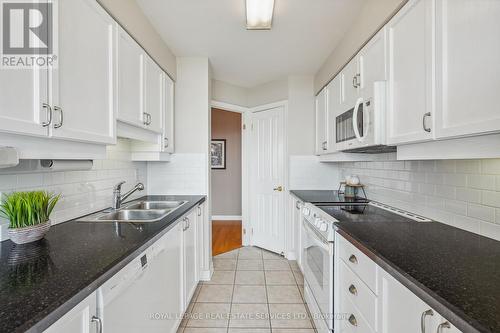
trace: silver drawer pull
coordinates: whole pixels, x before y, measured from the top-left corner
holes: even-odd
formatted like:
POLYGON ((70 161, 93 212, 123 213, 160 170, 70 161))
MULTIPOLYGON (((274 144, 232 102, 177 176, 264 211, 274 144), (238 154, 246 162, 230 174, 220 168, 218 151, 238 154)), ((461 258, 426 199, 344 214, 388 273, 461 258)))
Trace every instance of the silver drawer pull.
POLYGON ((357 264, 358 262, 358 261, 355 255, 354 254, 349 257, 349 261, 354 264, 357 264))
POLYGON ((348 290, 349 290, 349 292, 353 295, 357 296, 357 288, 353 285, 351 284, 348 290))
POLYGON ((433 316, 434 314, 433 310, 429 309, 429 310, 424 311, 421 316, 421 333, 426 333, 426 323, 425 321, 427 316, 433 316))
POLYGON ((427 127, 426 124, 426 118, 431 116, 431 113, 429 112, 423 115, 422 123, 424 131, 425 131, 429 133, 431 132, 431 128, 427 127))
POLYGON ((348 319, 349 323, 353 326, 357 327, 358 325, 356 317, 352 314, 351 314, 348 319))
POLYGON ((437 333, 441 333, 443 332, 443 328, 449 329, 451 328, 451 324, 450 323, 446 321, 446 322, 440 324, 437 329, 437 333))

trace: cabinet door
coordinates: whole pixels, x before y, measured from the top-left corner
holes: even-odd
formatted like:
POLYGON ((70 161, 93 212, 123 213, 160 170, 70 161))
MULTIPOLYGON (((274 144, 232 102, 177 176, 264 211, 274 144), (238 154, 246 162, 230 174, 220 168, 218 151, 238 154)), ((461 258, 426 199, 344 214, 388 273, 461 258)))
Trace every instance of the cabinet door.
POLYGON ((337 75, 330 83, 327 88, 328 92, 327 103, 326 121, 327 125, 326 132, 327 149, 327 153, 336 153, 336 117, 342 113, 341 104, 341 77, 337 75))
POLYGON ((354 108, 359 92, 358 92, 360 84, 360 77, 358 65, 358 56, 355 56, 346 66, 341 73, 342 87, 342 99, 341 101, 344 112, 350 110, 348 109, 354 108))
POLYGON ((433 139, 432 128, 432 67, 433 41, 432 0, 410 0, 387 25, 388 41, 389 86, 388 99, 388 144, 398 144, 429 140, 433 139))
POLYGON ((148 124, 146 128, 153 131, 161 133, 163 130, 163 86, 163 72, 161 69, 149 56, 145 55, 144 68, 144 88, 145 104, 144 111, 149 119, 144 119, 144 113, 143 116, 143 122, 148 124))
POLYGON ((117 40, 118 45, 117 58, 118 67, 117 74, 117 88, 118 92, 117 105, 117 119, 129 124, 143 127, 143 50, 122 28, 118 27, 117 40))
POLYGON ((315 140, 316 144, 315 150, 317 155, 320 155, 326 153, 328 144, 326 136, 327 119, 326 118, 327 107, 328 89, 324 88, 318 95, 316 98, 315 122, 316 136, 315 140))
POLYGON ((197 250, 196 241, 197 243, 196 230, 197 212, 194 211, 185 218, 184 225, 184 246, 183 244, 184 252, 184 305, 185 305, 184 310, 186 309, 196 288, 198 280, 197 273, 197 250))
POLYGON ((437 36, 436 41, 437 48, 436 57, 437 96, 436 107, 436 138, 470 135, 500 131, 500 112, 496 104, 500 83, 500 68, 499 64, 500 54, 500 2, 492 0, 443 0, 436 3, 437 36))
POLYGON ((380 307, 381 309, 380 313, 381 333, 399 333, 403 332, 412 333, 421 333, 421 322, 423 318, 426 329, 426 332, 436 332, 436 328, 440 316, 424 302, 409 290, 384 271, 380 270, 380 287, 381 293, 379 296, 380 307))
POLYGON ((95 292, 77 305, 56 322, 43 332, 46 333, 92 333, 97 332, 98 321, 91 321, 96 314, 97 304, 95 292))
POLYGON ((373 96, 373 83, 379 81, 384 81, 387 79, 386 68, 386 30, 384 28, 367 43, 360 52, 358 60, 359 64, 360 80, 360 92, 361 96, 368 98, 373 96))
POLYGON ((59 25, 65 29, 59 29, 59 67, 53 71, 52 93, 52 102, 54 109, 52 136, 66 139, 102 143, 115 143, 114 81, 114 21, 95 0, 66 0, 59 2, 59 25))
POLYGON ((50 117, 49 101, 47 91, 47 71, 40 69, 15 69, 10 70, 2 69, 0 77, 0 131, 5 132, 18 133, 28 135, 47 136, 50 117))
POLYGON ((174 153, 174 117, 175 111, 174 88, 174 83, 165 73, 164 75, 164 132, 164 151, 170 153, 174 153))

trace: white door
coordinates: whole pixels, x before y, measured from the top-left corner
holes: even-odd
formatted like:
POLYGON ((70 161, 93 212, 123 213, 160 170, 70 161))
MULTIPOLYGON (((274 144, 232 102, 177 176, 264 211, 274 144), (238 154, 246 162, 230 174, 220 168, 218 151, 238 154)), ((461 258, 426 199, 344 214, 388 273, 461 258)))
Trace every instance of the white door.
POLYGON ((143 126, 143 60, 144 54, 141 48, 122 28, 118 27, 117 37, 118 41, 117 62, 117 88, 118 92, 117 105, 117 120, 137 126, 143 126))
POLYGON ((57 321, 47 329, 43 333, 89 333, 100 332, 98 329, 98 322, 94 316, 96 316, 97 303, 96 298, 96 293, 93 293, 82 301, 57 321))
POLYGON ((197 273, 197 237, 196 233, 197 223, 197 211, 195 210, 186 217, 183 222, 184 226, 183 231, 183 246, 184 250, 183 255, 184 261, 184 310, 186 309, 193 295, 197 285, 198 280, 197 273))
POLYGON ((500 1, 484 0, 444 0, 436 2, 437 11, 436 16, 437 25, 436 30, 437 35, 436 40, 437 49, 436 56, 437 99, 436 104, 436 138, 442 138, 500 131, 500 111, 496 102, 500 86, 500 68, 499 64, 500 54, 500 1))
POLYGON ((327 148, 326 153, 336 153, 336 117, 342 113, 341 104, 341 76, 337 76, 332 80, 328 86, 327 110, 326 115, 326 119, 327 127, 326 125, 327 148))
POLYGON ((358 96, 360 84, 360 76, 358 64, 358 56, 356 56, 348 63, 341 73, 342 85, 342 99, 341 101, 344 112, 354 107, 358 96))
POLYGON ((432 2, 425 0, 410 0, 387 25, 388 41, 388 63, 389 67, 388 88, 388 107, 387 111, 388 129, 388 144, 398 144, 429 140, 433 139, 432 128, 432 64, 433 46, 432 29, 433 25, 432 18, 432 2))
POLYGON ((315 122, 316 136, 315 140, 316 144, 316 154, 319 155, 325 154, 328 148, 327 133, 327 116, 328 94, 328 89, 324 88, 316 97, 315 122))
POLYGON ((110 144, 115 142, 114 81, 114 21, 97 2, 90 0, 66 0, 59 2, 59 25, 64 28, 59 30, 59 67, 53 71, 52 90, 51 88, 53 111, 52 136, 66 139, 110 144))
POLYGON ((164 73, 164 129, 164 152, 174 153, 174 109, 175 105, 174 100, 174 82, 164 73))
POLYGON ((144 119, 144 113, 143 115, 143 119, 147 125, 146 128, 156 132, 161 133, 163 129, 163 95, 164 91, 163 86, 163 72, 159 66, 148 56, 145 56, 144 67, 144 86, 145 106, 144 111, 147 115, 148 119, 144 119))
POLYGON ((251 136, 249 145, 251 150, 250 165, 250 177, 249 181, 251 190, 250 205, 252 232, 252 245, 261 247, 277 253, 283 252, 285 248, 284 203, 285 199, 284 184, 285 179, 284 160, 284 106, 273 109, 257 112, 252 115, 252 121, 251 136))

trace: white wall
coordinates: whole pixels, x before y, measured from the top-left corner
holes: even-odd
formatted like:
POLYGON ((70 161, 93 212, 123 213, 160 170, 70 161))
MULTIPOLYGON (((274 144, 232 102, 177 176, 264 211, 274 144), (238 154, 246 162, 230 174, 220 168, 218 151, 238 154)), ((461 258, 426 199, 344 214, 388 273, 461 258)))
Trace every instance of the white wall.
POLYGON ((97 0, 122 26, 123 26, 160 65, 175 81, 176 78, 176 57, 168 47, 142 11, 135 0, 97 0))
MULTIPOLYGON (((0 198, 3 193, 19 191, 46 190, 63 196, 55 208, 51 220, 52 224, 56 224, 88 214, 108 207, 112 206, 113 186, 122 180, 127 182, 122 189, 127 190, 139 182, 143 182, 148 187, 146 173, 146 162, 130 162, 129 144, 127 140, 118 140, 118 144, 114 146, 109 146, 107 159, 94 161, 93 169, 86 171, 63 171, 51 172, 43 171, 38 168, 39 160, 23 160, 18 167, 0 170, 0 198)), ((6 236, 6 227, 8 222, 0 219, 0 240, 4 240, 6 236)), ((137 192, 132 198, 145 195, 145 192, 137 192)))
POLYGON ((273 81, 248 89, 248 106, 253 107, 263 105, 279 101, 288 100, 288 81, 286 78, 279 80, 273 81))
POLYGON ((230 84, 222 81, 216 80, 212 80, 212 88, 213 90, 212 95, 212 99, 219 102, 222 102, 239 106, 248 107, 248 89, 230 84))
POLYGON ((329 190, 338 189, 341 176, 340 175, 340 171, 337 165, 332 163, 320 163, 317 156, 307 155, 296 155, 294 156, 290 156, 289 173, 289 186, 291 190, 329 190))
POLYGON ((368 198, 425 216, 450 225, 495 239, 500 240, 500 159, 490 159, 488 160, 463 160, 419 161, 356 162, 337 164, 344 179, 346 175, 356 174, 360 176, 361 181, 367 186, 368 198))
POLYGON ((325 86, 357 52, 360 48, 383 24, 386 20, 392 16, 394 12, 398 10, 408 0, 367 0, 356 20, 353 21, 350 28, 332 53, 323 64, 315 76, 315 91, 319 92, 323 86, 325 86))

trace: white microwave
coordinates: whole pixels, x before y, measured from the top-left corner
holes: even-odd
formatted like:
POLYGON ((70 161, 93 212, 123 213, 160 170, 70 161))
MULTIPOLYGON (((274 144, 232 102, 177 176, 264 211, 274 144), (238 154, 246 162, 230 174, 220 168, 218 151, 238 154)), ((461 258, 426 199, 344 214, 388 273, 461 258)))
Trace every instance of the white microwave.
POLYGON ((336 151, 367 153, 378 153, 395 151, 395 147, 386 146, 386 81, 378 81, 373 84, 373 89, 368 96, 359 97, 356 101, 355 105, 350 109, 336 117, 336 151))

